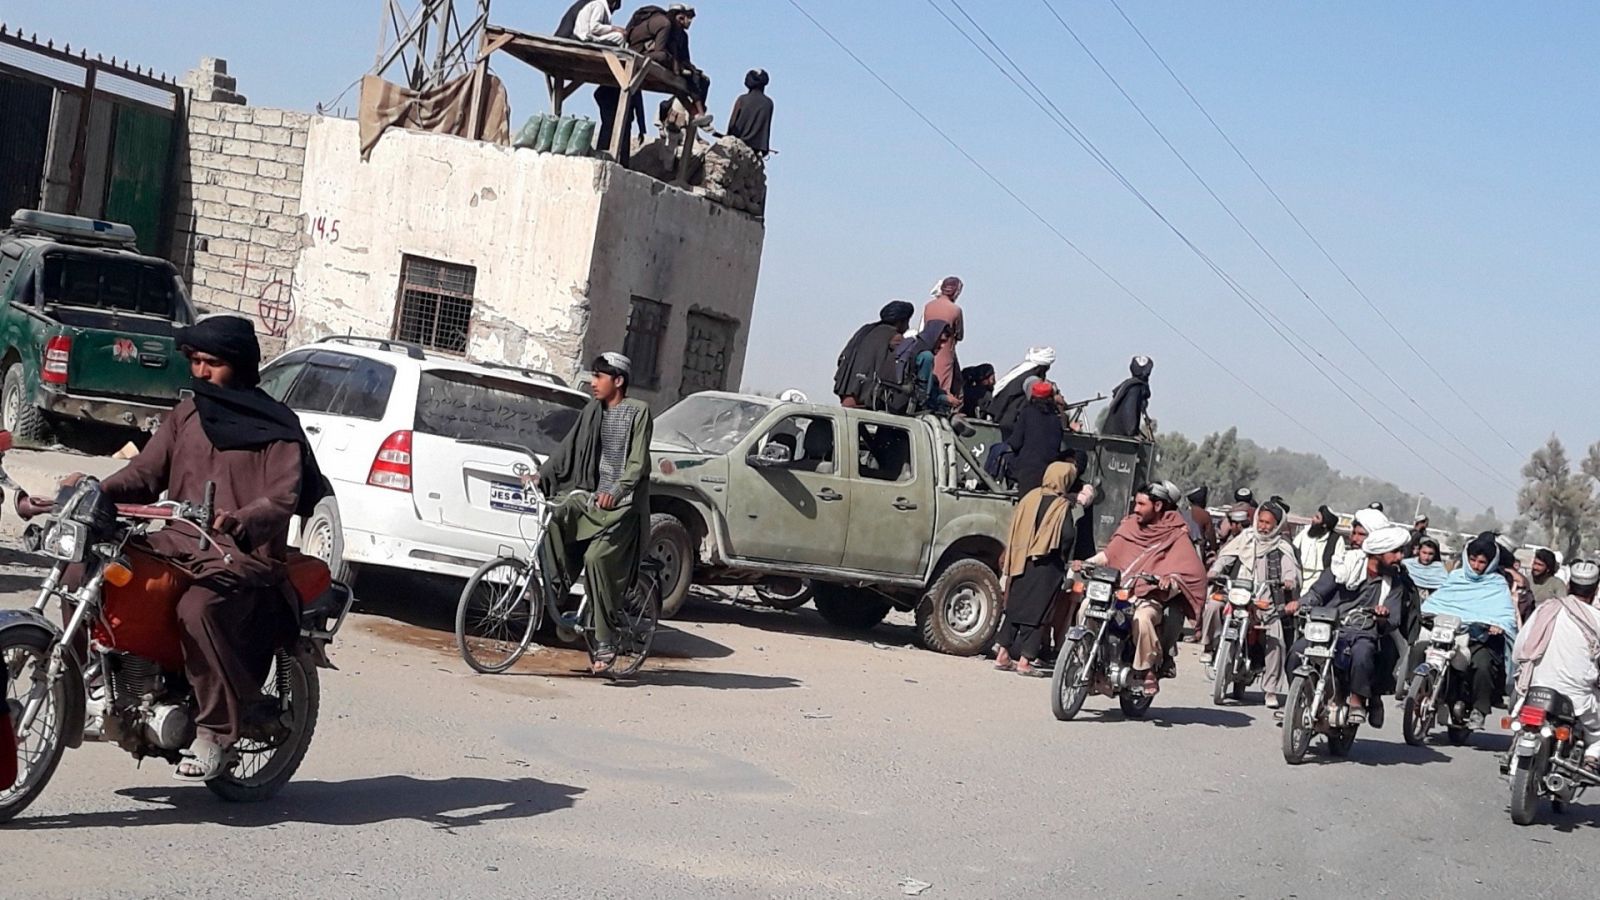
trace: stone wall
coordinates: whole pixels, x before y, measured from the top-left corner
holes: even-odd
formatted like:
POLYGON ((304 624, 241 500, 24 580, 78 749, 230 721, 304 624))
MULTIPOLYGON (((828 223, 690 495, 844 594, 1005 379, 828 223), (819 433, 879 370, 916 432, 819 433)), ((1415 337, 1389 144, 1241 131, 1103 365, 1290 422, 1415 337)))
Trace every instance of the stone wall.
POLYGON ((268 354, 280 350, 297 314, 293 270, 311 224, 302 217, 300 199, 310 115, 298 112, 192 99, 188 106, 187 140, 179 159, 180 183, 173 254, 198 306, 209 312, 239 312, 256 319, 268 354))

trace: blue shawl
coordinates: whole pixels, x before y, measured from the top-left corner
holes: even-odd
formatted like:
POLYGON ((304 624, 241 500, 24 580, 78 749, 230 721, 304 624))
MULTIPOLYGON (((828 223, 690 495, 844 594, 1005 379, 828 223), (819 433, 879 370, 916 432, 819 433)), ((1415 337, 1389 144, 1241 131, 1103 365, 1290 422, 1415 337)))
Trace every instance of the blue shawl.
POLYGON ((1407 558, 1404 563, 1413 582, 1419 589, 1432 591, 1437 590, 1445 584, 1448 574, 1442 563, 1436 560, 1433 564, 1423 565, 1414 558, 1407 558))
POLYGON ((1513 643, 1517 629, 1516 609, 1508 584, 1499 571, 1498 561, 1493 561, 1482 575, 1473 572, 1470 565, 1465 562, 1448 576, 1443 585, 1422 606, 1423 614, 1441 614, 1458 616, 1466 624, 1485 624, 1499 626, 1505 633, 1507 647, 1513 643))

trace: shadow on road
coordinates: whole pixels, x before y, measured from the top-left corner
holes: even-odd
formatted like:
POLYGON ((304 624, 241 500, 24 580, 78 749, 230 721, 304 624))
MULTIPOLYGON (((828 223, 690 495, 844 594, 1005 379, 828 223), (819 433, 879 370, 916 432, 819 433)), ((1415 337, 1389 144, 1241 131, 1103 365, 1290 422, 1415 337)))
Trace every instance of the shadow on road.
POLYGON ((646 668, 631 679, 611 683, 612 687, 629 688, 683 687, 719 690, 774 690, 802 687, 802 681, 784 676, 766 676, 737 673, 715 672, 669 669, 652 669, 646 668))
POLYGON ((310 781, 290 784, 278 798, 262 804, 240 805, 221 802, 202 786, 145 787, 122 790, 117 795, 150 805, 136 810, 68 814, 16 820, 15 829, 37 830, 211 824, 233 827, 255 827, 288 823, 358 826, 405 820, 421 821, 445 832, 495 821, 524 819, 571 807, 585 789, 528 778, 510 780, 464 777, 435 780, 393 775, 339 782, 310 781))
POLYGON ((49 559, 43 555, 28 553, 11 546, 0 545, 0 567, 30 567, 43 569, 51 564, 49 559))
POLYGON ((749 606, 694 594, 674 621, 681 623, 726 623, 776 633, 841 639, 867 643, 880 643, 894 646, 915 645, 917 641, 916 628, 884 622, 869 630, 861 630, 837 627, 829 623, 809 606, 793 613, 762 606, 749 606))
POLYGON ((1421 765, 1450 762, 1450 757, 1429 746, 1414 747, 1399 740, 1391 741, 1359 736, 1348 756, 1343 759, 1326 754, 1316 757, 1317 762, 1326 764, 1351 763, 1371 767, 1421 765))
POLYGON ((1153 706, 1147 715, 1157 727, 1190 726, 1204 726, 1234 729, 1250 726, 1255 722, 1254 718, 1244 713, 1231 709, 1212 707, 1167 707, 1153 706))

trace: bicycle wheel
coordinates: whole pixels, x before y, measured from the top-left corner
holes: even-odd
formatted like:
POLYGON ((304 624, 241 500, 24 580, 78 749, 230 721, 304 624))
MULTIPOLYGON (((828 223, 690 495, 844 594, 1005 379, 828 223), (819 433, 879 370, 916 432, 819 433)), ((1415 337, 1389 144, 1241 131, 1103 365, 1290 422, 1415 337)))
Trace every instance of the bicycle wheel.
POLYGON ((617 647, 617 658, 608 675, 612 677, 628 677, 636 673, 647 660, 660 615, 661 591, 660 583, 652 576, 643 576, 629 593, 623 609, 616 610, 615 640, 617 647))
POLYGON ((532 563, 509 557, 502 557, 490 561, 478 570, 468 582, 460 598, 456 619, 456 640, 464 661, 477 672, 487 674, 503 673, 517 662, 529 647, 542 616, 542 604, 538 602, 538 570, 532 563))

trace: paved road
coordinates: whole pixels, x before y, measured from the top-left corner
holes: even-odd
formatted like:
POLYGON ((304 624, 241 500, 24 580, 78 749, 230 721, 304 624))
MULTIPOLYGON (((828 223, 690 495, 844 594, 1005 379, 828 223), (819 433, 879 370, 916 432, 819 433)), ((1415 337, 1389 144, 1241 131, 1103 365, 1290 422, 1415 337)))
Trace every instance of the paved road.
MULTIPOLYGON (((1259 705, 1214 709, 1190 647, 1179 680, 1161 695, 1149 721, 1127 722, 1095 698, 1081 721, 1057 723, 1048 710, 1048 683, 910 648, 911 629, 900 620, 861 638, 835 632, 808 610, 793 614, 702 602, 660 636, 661 659, 630 687, 579 677, 577 656, 549 651, 502 677, 471 676, 454 656, 443 627, 446 593, 391 577, 365 579, 362 606, 333 652, 341 671, 324 674, 322 723, 299 779, 275 801, 254 808, 223 805, 203 788, 174 783, 160 763, 138 769, 119 749, 95 744, 70 753, 41 802, 0 836, 0 896, 223 896, 900 897, 905 877, 933 884, 922 896, 1264 897, 1593 895, 1600 799, 1529 829, 1511 825, 1494 752, 1506 738, 1483 734, 1468 748, 1404 746, 1392 720, 1384 732, 1366 731, 1349 759, 1286 767, 1278 751, 1278 730, 1259 705)), ((17 604, 38 571, 16 553, 0 549, 0 603, 17 604)), ((85 462, 37 455, 7 465, 32 477, 85 462)))

